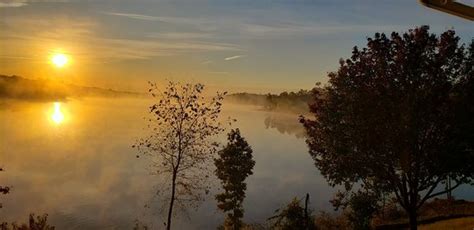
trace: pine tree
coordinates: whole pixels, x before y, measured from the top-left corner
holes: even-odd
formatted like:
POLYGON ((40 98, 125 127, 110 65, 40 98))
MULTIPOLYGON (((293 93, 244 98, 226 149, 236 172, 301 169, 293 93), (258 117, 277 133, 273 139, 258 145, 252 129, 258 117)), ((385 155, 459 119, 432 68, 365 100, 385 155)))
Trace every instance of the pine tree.
POLYGON ((224 192, 216 195, 216 199, 218 202, 218 208, 227 214, 224 226, 225 229, 240 229, 243 225, 242 219, 244 212, 242 205, 245 195, 246 186, 245 179, 250 175, 252 175, 252 170, 256 162, 252 158, 252 149, 246 141, 240 134, 239 128, 235 130, 231 130, 228 134, 228 143, 222 150, 218 152, 219 158, 215 160, 216 170, 215 172, 217 176, 221 181, 224 192))

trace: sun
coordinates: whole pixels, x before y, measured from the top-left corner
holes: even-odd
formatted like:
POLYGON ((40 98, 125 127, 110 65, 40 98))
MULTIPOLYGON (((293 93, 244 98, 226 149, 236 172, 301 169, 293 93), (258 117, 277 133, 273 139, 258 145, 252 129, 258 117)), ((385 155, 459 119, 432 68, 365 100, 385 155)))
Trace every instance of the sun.
POLYGON ((51 60, 54 65, 59 68, 61 68, 65 66, 68 62, 68 58, 65 54, 59 53, 53 55, 51 60))

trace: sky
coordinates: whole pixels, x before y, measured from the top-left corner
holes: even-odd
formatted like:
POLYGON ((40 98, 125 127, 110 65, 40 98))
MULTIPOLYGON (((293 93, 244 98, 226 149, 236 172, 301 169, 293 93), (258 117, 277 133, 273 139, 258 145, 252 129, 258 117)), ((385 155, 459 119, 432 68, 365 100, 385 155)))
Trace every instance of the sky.
MULTIPOLYGON (((367 38, 377 32, 403 32, 421 25, 429 25, 433 34, 454 28, 465 44, 474 38, 474 24, 470 21, 424 7, 416 0, 359 0, 355 1, 325 0, 143 0, 0 0, 0 74, 17 75, 35 79, 59 79, 65 82, 123 90, 146 91, 147 81, 162 82, 167 80, 201 82, 209 86, 234 92, 243 91, 263 93, 312 88, 316 82, 326 82, 328 72, 337 70, 339 58, 349 58, 353 46, 364 46, 367 38), (63 68, 56 68, 49 62, 53 53, 66 53, 71 61, 63 68)), ((467 4, 474 5, 474 0, 462 0, 467 4)))

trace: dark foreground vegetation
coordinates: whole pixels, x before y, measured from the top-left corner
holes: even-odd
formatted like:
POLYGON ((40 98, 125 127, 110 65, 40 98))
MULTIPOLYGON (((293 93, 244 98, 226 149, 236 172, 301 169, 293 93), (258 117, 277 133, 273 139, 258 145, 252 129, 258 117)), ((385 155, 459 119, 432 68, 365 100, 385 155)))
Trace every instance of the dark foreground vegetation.
MULTIPOLYGON (((334 214, 313 212, 309 207, 310 197, 295 198, 279 209, 264 223, 245 223, 243 219, 245 211, 243 204, 247 187, 245 181, 257 163, 253 159, 253 150, 237 128, 230 130, 225 146, 212 140, 234 123, 231 118, 222 123, 221 108, 225 93, 217 93, 209 101, 203 97, 204 84, 181 84, 172 82, 162 91, 153 82, 149 91, 155 101, 149 108, 149 135, 139 139, 133 147, 152 165, 152 172, 168 178, 157 193, 163 201, 166 221, 162 228, 172 229, 173 218, 181 211, 197 206, 211 190, 209 178, 213 171, 223 187, 215 197, 218 203, 217 208, 225 214, 225 221, 219 229, 357 229, 417 229, 419 225, 447 219, 474 216, 474 203, 455 199, 450 193, 463 184, 474 184, 474 43, 462 44, 454 31, 449 30, 438 36, 429 33, 429 27, 423 26, 401 34, 393 33, 389 36, 379 33, 368 39, 367 48, 354 47, 351 58, 340 61, 340 69, 329 74, 328 85, 308 91, 275 95, 261 95, 239 94, 231 97, 261 103, 268 110, 295 108, 309 104, 309 116, 301 117, 310 154, 316 166, 331 186, 342 188, 331 202, 340 211, 334 214), (447 195, 447 200, 435 199, 441 195, 447 195)), ((52 229, 46 222, 48 218, 31 216, 29 225, 2 224, 3 229, 37 229, 33 226, 46 226, 38 229, 52 229)), ((146 229, 148 227, 137 224, 136 229, 146 229)))
MULTIPOLYGON (((371 216, 363 217, 361 213, 357 213, 351 208, 345 209, 337 213, 320 212, 316 213, 309 208, 309 196, 298 198, 297 196, 287 204, 279 209, 274 211, 274 215, 269 217, 266 222, 260 223, 247 223, 241 222, 241 226, 236 229, 253 230, 284 229, 291 230, 295 229, 310 230, 344 230, 363 229, 392 230, 405 229, 409 228, 409 221, 404 211, 399 208, 396 203, 388 203, 382 208, 378 210, 371 216), (359 219, 353 217, 359 217, 363 219, 371 219, 367 226, 361 226, 359 219)), ((450 229, 464 229, 471 226, 474 221, 474 202, 470 202, 462 200, 444 199, 436 199, 426 203, 420 210, 418 214, 419 221, 418 226, 422 228, 426 226, 430 229, 443 230, 447 227, 450 229), (453 223, 453 225, 444 225, 444 223, 453 223)), ((0 230, 52 230, 56 228, 50 223, 49 224, 47 215, 37 215, 31 214, 27 223, 0 223, 0 230)), ((133 230, 144 230, 153 229, 140 221, 136 221, 133 230)), ((217 229, 235 229, 227 220, 217 229)))
POLYGON ((48 216, 47 214, 40 216, 36 216, 33 214, 31 214, 27 223, 17 224, 19 223, 0 223, 0 230, 53 230, 56 228, 48 223, 48 216))
MULTIPOLYGON (((4 195, 9 193, 10 189, 10 187, 3 185, 4 186, 0 185, 0 195, 4 195)), ((3 172, 4 171, 3 168, 0 167, 0 172, 3 172)), ((0 208, 2 208, 2 204, 0 201, 0 208)))
MULTIPOLYGON (((422 207, 420 209, 418 213, 418 225, 426 225, 445 220, 450 220, 468 217, 474 218, 474 202, 464 201, 466 200, 442 199, 437 199, 437 198, 432 201, 427 203, 422 207)), ((408 219, 403 210, 392 204, 384 208, 374 216, 372 223, 378 229, 393 229, 408 228, 409 226, 408 219)))

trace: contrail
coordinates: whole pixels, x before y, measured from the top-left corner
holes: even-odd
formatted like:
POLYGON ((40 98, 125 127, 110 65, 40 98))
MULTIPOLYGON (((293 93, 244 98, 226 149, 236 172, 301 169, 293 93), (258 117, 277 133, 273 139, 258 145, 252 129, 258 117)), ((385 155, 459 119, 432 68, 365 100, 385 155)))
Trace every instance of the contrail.
POLYGON ((235 56, 227 57, 223 60, 227 61, 241 58, 245 57, 245 55, 237 55, 235 56))

